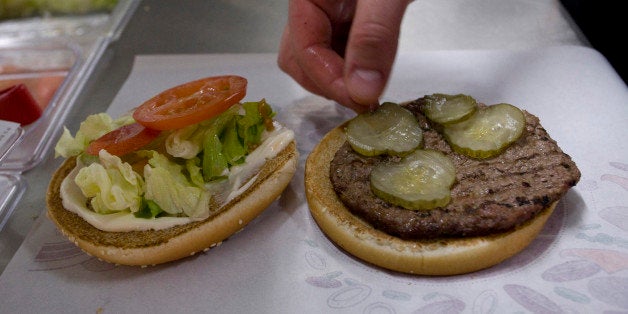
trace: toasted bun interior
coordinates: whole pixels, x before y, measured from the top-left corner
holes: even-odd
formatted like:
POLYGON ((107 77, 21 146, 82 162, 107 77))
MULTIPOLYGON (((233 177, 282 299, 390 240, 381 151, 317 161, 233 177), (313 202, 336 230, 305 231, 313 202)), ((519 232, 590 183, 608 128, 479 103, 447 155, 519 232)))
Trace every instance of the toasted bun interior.
POLYGON ((296 170, 298 159, 298 152, 294 141, 273 159, 267 161, 254 184, 243 194, 226 205, 224 210, 217 215, 204 220, 162 230, 123 232, 105 232, 94 227, 77 215, 63 208, 59 191, 62 181, 75 166, 75 158, 70 158, 63 163, 53 176, 47 192, 48 216, 65 236, 89 254, 112 263, 127 265, 152 265, 176 260, 216 246, 233 234, 240 230, 267 208, 274 200, 278 198, 290 182, 296 170))
POLYGON ((320 228, 330 239, 347 252, 365 261, 384 268, 405 273, 428 275, 451 275, 467 273, 483 269, 497 264, 521 251, 535 239, 552 213, 557 202, 551 204, 532 220, 512 231, 491 236, 464 238, 453 238, 429 240, 404 240, 375 229, 369 224, 352 214, 337 197, 329 177, 330 164, 336 152, 345 142, 344 130, 339 126, 332 130, 321 140, 308 157, 305 166, 305 185, 307 199, 312 216, 320 228))

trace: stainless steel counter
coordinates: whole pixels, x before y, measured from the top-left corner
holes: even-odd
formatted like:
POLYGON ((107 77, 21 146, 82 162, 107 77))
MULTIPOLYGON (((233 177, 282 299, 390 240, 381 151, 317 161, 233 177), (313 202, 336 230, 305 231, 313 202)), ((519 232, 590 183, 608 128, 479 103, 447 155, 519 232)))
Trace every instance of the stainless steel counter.
MULTIPOLYGON (((257 1, 231 0, 162 1, 156 0, 145 0, 139 4, 118 40, 114 42, 106 49, 77 98, 76 103, 65 124, 69 129, 75 131, 80 123, 87 115, 105 111, 128 75, 136 55, 149 54, 250 53, 276 52, 287 15, 288 0, 257 1)), ((399 52, 422 50, 501 49, 528 49, 556 45, 587 45, 558 1, 546 0, 485 0, 481 1, 431 0, 421 0, 411 4, 403 21, 399 52)), ((61 161, 53 158, 53 152, 48 152, 47 158, 37 167, 23 174, 28 187, 19 204, 0 234, 0 272, 4 269, 29 232, 37 217, 45 213, 45 194, 50 177, 61 161)))

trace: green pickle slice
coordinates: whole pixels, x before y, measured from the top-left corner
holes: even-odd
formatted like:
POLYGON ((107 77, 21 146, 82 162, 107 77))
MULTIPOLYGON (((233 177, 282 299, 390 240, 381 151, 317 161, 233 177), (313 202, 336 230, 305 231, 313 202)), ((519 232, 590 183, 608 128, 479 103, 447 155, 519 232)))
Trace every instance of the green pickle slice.
POLYGON ((451 196, 450 188, 455 183, 455 167, 451 160, 441 152, 429 149, 419 149, 402 158, 398 163, 393 161, 382 163, 374 167, 370 177, 372 190, 376 196, 388 202, 413 210, 427 210, 445 206, 449 203, 451 196))
POLYGON ((453 95, 443 94, 431 94, 433 95, 428 95, 423 98, 421 109, 428 119, 436 123, 443 124, 449 124, 459 122, 466 119, 476 112, 477 108, 477 102, 473 97, 462 94, 453 95))
POLYGON ((507 147, 521 137, 525 129, 525 117, 522 111, 518 108, 509 104, 502 103, 483 108, 467 119, 461 122, 445 126, 443 130, 443 134, 453 149, 457 152, 473 158, 482 159, 489 158, 497 155, 504 151, 507 147))
POLYGON ((347 140, 355 151, 365 156, 374 156, 384 154, 402 156, 411 152, 421 145, 423 138, 423 133, 416 119, 412 113, 406 109, 394 103, 387 102, 383 104, 375 111, 361 114, 349 121, 346 130, 347 140))

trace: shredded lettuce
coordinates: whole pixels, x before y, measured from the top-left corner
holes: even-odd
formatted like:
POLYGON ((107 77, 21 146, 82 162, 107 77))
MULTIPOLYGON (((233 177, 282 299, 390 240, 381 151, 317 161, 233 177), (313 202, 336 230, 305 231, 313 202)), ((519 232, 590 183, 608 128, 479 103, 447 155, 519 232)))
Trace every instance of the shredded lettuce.
POLYGON ((134 122, 131 116, 125 116, 116 120, 103 113, 90 116, 83 122, 74 138, 66 128, 55 148, 56 155, 65 157, 76 156, 81 164, 86 166, 80 170, 75 181, 89 201, 95 212, 104 214, 122 211, 129 211, 139 218, 153 218, 164 215, 171 216, 186 216, 196 218, 204 218, 209 216, 209 204, 212 197, 220 198, 228 178, 230 168, 243 163, 249 153, 260 144, 262 136, 273 114, 268 104, 264 100, 235 105, 215 118, 177 130, 171 131, 147 150, 141 150, 125 156, 123 160, 104 151, 97 157, 83 154, 90 142, 119 127, 134 122), (137 172, 143 172, 143 176, 134 171, 131 164, 135 165, 137 172))
POLYGON ((79 129, 74 137, 73 137, 68 129, 64 127, 63 133, 55 147, 55 157, 61 156, 65 158, 78 155, 84 152, 85 148, 89 145, 90 142, 115 129, 121 126, 133 123, 134 121, 131 116, 124 116, 115 120, 105 113, 99 113, 87 117, 86 120, 81 123, 79 129))
POLYGON ((250 150, 254 148, 261 140, 261 136, 265 128, 265 119, 271 118, 274 114, 268 104, 267 104, 263 98, 260 102, 246 102, 241 105, 245 109, 245 114, 237 122, 237 127, 238 133, 243 142, 243 145, 250 150), (270 116, 263 116, 265 112, 270 116))
POLYGON ((236 124, 237 122, 234 116, 228 124, 223 133, 222 140, 222 150, 225 157, 229 166, 240 164, 244 162, 244 157, 248 152, 244 145, 243 141, 240 137, 237 131, 236 124))
POLYGON ((17 18, 39 15, 43 16, 52 15, 85 14, 93 12, 107 12, 113 10, 119 0, 2 0, 0 3, 0 19, 17 18))
POLYGON ((174 215, 184 214, 189 217, 200 218, 207 217, 209 212, 209 203, 211 196, 210 192, 193 184, 184 174, 184 167, 171 161, 165 156, 156 152, 152 151, 152 155, 144 169, 145 181, 145 199, 153 202, 163 210, 169 214, 174 215))
POLYGON ((167 136, 165 144, 167 152, 174 157, 178 157, 186 159, 194 158, 202 149, 205 132, 205 128, 200 124, 194 124, 174 131, 167 136))
POLYGON ((228 163, 226 158, 222 152, 222 144, 217 134, 212 134, 207 136, 204 142, 204 146, 202 164, 203 179, 207 182, 221 178, 223 178, 227 173, 228 163))
POLYGON ((247 102, 238 106, 234 106, 228 111, 222 114, 213 120, 205 136, 203 143, 203 150, 202 167, 204 180, 208 182, 214 180, 224 178, 228 173, 228 167, 243 163, 246 155, 256 147, 261 141, 261 136, 265 128, 265 122, 273 113, 264 99, 258 102, 247 102), (267 112, 269 116, 265 116, 263 112, 267 112))
POLYGON ((163 213, 163 210, 154 202, 150 200, 147 200, 143 199, 142 205, 140 210, 134 213, 133 213, 135 217, 140 218, 144 218, 148 219, 151 218, 155 218, 162 213, 163 213))
POLYGON ((103 214, 125 211, 137 212, 141 207, 144 182, 141 176, 133 170, 131 166, 127 163, 122 162, 120 158, 110 154, 102 149, 99 154, 99 163, 93 163, 86 167, 80 169, 75 179, 75 182, 85 196, 90 198, 90 204, 95 212, 103 214))
POLYGON ((197 157, 194 158, 186 160, 186 169, 190 178, 190 180, 193 184, 197 186, 202 187, 205 185, 205 181, 203 179, 202 173, 200 165, 200 159, 197 157))

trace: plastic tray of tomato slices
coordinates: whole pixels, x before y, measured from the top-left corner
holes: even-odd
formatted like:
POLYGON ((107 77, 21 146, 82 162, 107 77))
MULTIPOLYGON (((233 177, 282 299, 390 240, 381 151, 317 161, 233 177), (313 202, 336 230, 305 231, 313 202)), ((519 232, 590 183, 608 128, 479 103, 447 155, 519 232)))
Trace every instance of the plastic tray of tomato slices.
POLYGON ((27 188, 23 173, 37 167, 51 150, 68 114, 74 106, 76 98, 104 50, 112 41, 116 40, 124 24, 133 11, 135 5, 133 1, 122 1, 110 12, 100 12, 90 16, 33 18, 0 21, 0 231, 27 188))

